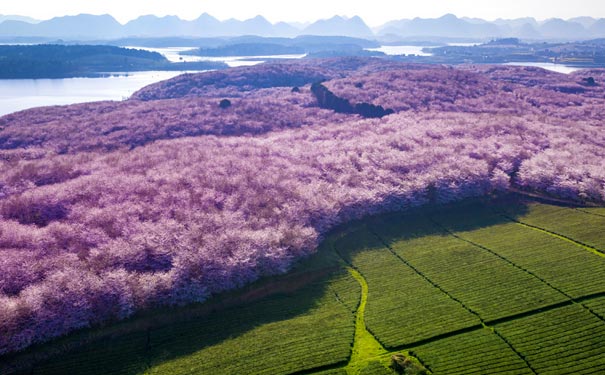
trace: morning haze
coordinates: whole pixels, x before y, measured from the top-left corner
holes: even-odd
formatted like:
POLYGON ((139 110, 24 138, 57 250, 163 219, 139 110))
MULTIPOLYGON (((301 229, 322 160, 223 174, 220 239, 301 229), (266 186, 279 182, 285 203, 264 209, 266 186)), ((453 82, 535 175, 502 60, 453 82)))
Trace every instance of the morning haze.
POLYGON ((530 0, 517 4, 505 2, 492 2, 469 0, 456 1, 430 0, 420 2, 379 0, 367 2, 339 0, 333 1, 310 0, 302 2, 285 2, 272 0, 244 1, 232 1, 210 0, 194 2, 186 0, 162 1, 144 1, 96 0, 90 1, 60 0, 49 2, 42 2, 34 0, 3 1, 1 13, 23 15, 43 20, 66 15, 76 15, 82 13, 99 14, 111 14, 121 23, 125 23, 142 15, 151 14, 159 16, 174 15, 187 20, 193 20, 205 11, 222 20, 233 18, 238 19, 249 19, 261 14, 273 23, 281 21, 306 23, 330 17, 336 14, 350 17, 361 15, 374 28, 394 19, 405 19, 417 17, 434 18, 450 13, 463 17, 479 18, 491 20, 531 17, 541 20, 552 18, 569 18, 587 16, 598 18, 605 17, 605 8, 600 0, 577 0, 571 7, 569 1, 560 0, 544 1, 530 0))
POLYGON ((558 18, 539 21, 532 17, 503 20, 488 21, 478 18, 458 17, 452 13, 433 18, 394 19, 376 27, 370 27, 360 16, 346 17, 336 15, 307 24, 279 22, 272 23, 266 18, 260 15, 244 20, 230 19, 222 21, 210 14, 204 13, 192 20, 182 19, 177 16, 167 16, 143 15, 122 25, 112 16, 107 14, 101 15, 84 14, 56 17, 49 20, 37 22, 20 16, 4 16, 4 21, 0 21, 0 38, 30 37, 59 38, 74 41, 99 40, 133 37, 227 37, 246 35, 253 35, 267 37, 295 37, 300 35, 343 36, 368 39, 381 38, 468 38, 478 40, 512 37, 530 40, 585 40, 605 37, 605 18, 578 17, 565 20, 558 18))
POLYGON ((605 9, 600 0, 502 1, 338 1, 120 0, 0 0, 0 87, 0 374, 157 375, 290 375, 299 374, 336 375, 605 374, 605 9))

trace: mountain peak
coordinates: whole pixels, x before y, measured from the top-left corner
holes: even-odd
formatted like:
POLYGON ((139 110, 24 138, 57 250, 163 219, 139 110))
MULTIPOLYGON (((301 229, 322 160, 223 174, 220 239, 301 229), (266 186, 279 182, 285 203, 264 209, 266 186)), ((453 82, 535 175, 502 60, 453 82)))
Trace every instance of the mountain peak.
POLYGON ((210 21, 215 22, 213 21, 219 22, 218 19, 209 14, 205 12, 201 14, 195 21, 210 21))
POLYGON ((254 17, 243 22, 252 22, 256 24, 268 25, 272 25, 271 24, 266 18, 261 15, 258 15, 254 17))
POLYGON ((335 15, 328 19, 320 20, 317 22, 322 21, 344 21, 346 20, 343 16, 337 15, 335 15))
POLYGON ((33 24, 39 23, 41 21, 32 18, 30 17, 14 15, 4 15, 0 14, 0 23, 1 23, 5 21, 18 21, 33 24))
MULTIPOLYGON (((249 35, 290 37, 300 35, 333 36, 347 36, 366 39, 374 39, 374 34, 359 15, 349 16, 336 15, 307 24, 278 22, 273 24, 261 14, 243 21, 234 19, 222 21, 205 12, 193 21, 187 21, 173 15, 163 16, 143 15, 123 26, 109 14, 98 15, 84 14, 63 16, 39 22, 19 16, 0 16, 0 37, 35 37, 58 38, 83 41, 134 36, 169 37, 173 36, 212 37, 249 35)), ((419 37, 458 38, 481 40, 488 38, 498 38, 515 37, 525 39, 575 40, 601 38, 605 37, 605 19, 598 19, 591 17, 577 17, 566 20, 559 18, 553 18, 539 22, 530 17, 487 21, 477 18, 458 18, 455 14, 448 13, 438 18, 419 18, 391 21, 377 28, 380 35, 390 35, 397 38, 419 37)))
POLYGON ((373 33, 363 20, 358 16, 349 19, 338 15, 336 15, 331 18, 317 21, 304 29, 302 33, 308 35, 333 36, 347 36, 359 38, 370 39, 374 37, 373 33))
POLYGON ((448 13, 438 18, 441 20, 458 20, 458 17, 456 15, 449 13, 448 13))

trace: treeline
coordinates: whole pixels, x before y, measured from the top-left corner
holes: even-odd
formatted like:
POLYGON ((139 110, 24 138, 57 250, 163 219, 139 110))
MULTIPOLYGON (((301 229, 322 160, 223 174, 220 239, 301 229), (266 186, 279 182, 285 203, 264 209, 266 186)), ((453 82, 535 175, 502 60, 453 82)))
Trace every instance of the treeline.
POLYGON ((0 117, 0 357, 75 330, 123 319, 147 308, 203 301, 210 296, 289 269, 295 261, 315 252, 318 241, 335 226, 370 214, 407 209, 430 203, 443 203, 514 188, 580 202, 605 202, 605 130, 605 69, 597 69, 564 75, 531 67, 470 65, 462 68, 394 63, 383 59, 342 59, 298 61, 179 76, 141 90, 132 100, 37 108, 0 117), (320 80, 327 91, 349 103, 365 103, 392 109, 397 113, 371 120, 320 108, 309 87, 320 80), (227 98, 233 105, 222 110, 218 103, 227 98))
POLYGON ((276 38, 246 37, 234 38, 217 41, 211 39, 199 41, 200 48, 181 53, 185 55, 208 56, 258 56, 281 55, 306 54, 310 57, 317 57, 321 58, 328 57, 351 56, 385 56, 383 52, 366 50, 366 48, 379 47, 378 43, 362 39, 346 37, 329 36, 304 36, 295 38, 276 38))
POLYGON ((365 102, 359 103, 353 106, 348 100, 337 96, 320 83, 314 83, 311 87, 311 91, 317 99, 319 108, 330 109, 338 113, 344 113, 357 114, 367 118, 381 118, 384 116, 395 113, 392 109, 386 109, 381 106, 365 102))
POLYGON ((172 63, 159 53, 142 50, 100 45, 61 45, 48 44, 44 45, 14 45, 0 46, 0 79, 30 78, 63 78, 83 76, 96 76, 105 72, 125 72, 155 70, 199 70, 218 69, 226 67, 224 64, 211 62, 189 63, 172 63))
POLYGON ((516 38, 495 39, 488 43, 469 46, 446 46, 426 49, 434 55, 427 57, 416 58, 411 56, 398 58, 405 61, 430 61, 436 63, 458 64, 463 63, 482 63, 495 64, 513 62, 551 62, 580 67, 603 67, 605 63, 605 41, 601 39, 569 43, 524 43, 516 38))

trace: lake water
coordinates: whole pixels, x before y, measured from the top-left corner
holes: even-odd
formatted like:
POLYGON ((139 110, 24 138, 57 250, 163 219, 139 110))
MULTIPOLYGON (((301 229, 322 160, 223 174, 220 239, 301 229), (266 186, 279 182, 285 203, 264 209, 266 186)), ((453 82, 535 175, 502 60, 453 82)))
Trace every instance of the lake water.
POLYGON ((399 46, 383 46, 376 48, 370 48, 365 50, 382 52, 388 55, 407 55, 426 56, 430 56, 433 54, 424 52, 421 50, 429 46, 419 46, 401 45, 399 46))
MULTIPOLYGON (((152 71, 154 72, 137 72, 126 74, 119 74, 98 78, 40 79, 0 80, 0 116, 17 111, 38 106, 58 105, 105 100, 123 100, 131 96, 134 92, 147 85, 174 77, 182 72, 152 71)), ((250 56, 210 57, 182 56, 178 52, 195 48, 194 47, 153 48, 129 47, 149 50, 161 53, 171 61, 222 61, 231 66, 245 66, 258 64, 266 60, 278 58, 301 58, 306 55, 250 56)), ((412 54, 422 56, 431 55, 421 51, 423 46, 385 46, 371 50, 381 51, 389 55, 412 54)), ((535 66, 554 71, 567 74, 579 69, 563 65, 546 63, 510 63, 506 65, 514 65, 535 66)))
POLYGON ((169 61, 174 62, 192 62, 203 61, 200 57, 196 56, 180 55, 180 51, 181 52, 197 48, 195 47, 175 47, 157 48, 143 47, 131 46, 127 46, 123 48, 144 50, 153 52, 157 52, 165 56, 169 61))
POLYGON ((526 66, 530 66, 542 68, 548 70, 557 72, 567 74, 580 70, 582 68, 573 67, 559 64, 549 63, 542 63, 520 62, 511 62, 503 64, 503 65, 526 66))
POLYGON ((202 57, 200 56, 198 61, 209 61, 222 62, 226 63, 229 67, 249 66, 256 65, 264 62, 268 60, 279 59, 300 59, 306 56, 306 54, 294 54, 290 55, 278 55, 256 56, 235 56, 223 57, 225 56, 217 57, 202 57))
MULTIPOLYGON (((427 53, 422 51, 423 48, 432 48, 429 46, 418 46, 403 45, 399 46, 383 46, 376 48, 366 49, 372 51, 379 51, 384 53, 387 55, 408 55, 427 56, 431 56, 431 53, 427 53)), ((579 68, 559 64, 549 63, 514 62, 513 62, 505 63, 502 65, 530 66, 539 67, 544 69, 561 73, 568 74, 581 69, 579 68)), ((472 46, 478 43, 447 43, 451 46, 472 46)))
POLYGON ((58 105, 107 100, 122 100, 128 97, 141 88, 155 82, 171 78, 183 72, 150 71, 152 72, 137 72, 126 75, 116 75, 99 78, 38 79, 0 80, 0 116, 17 111, 39 106, 58 105))
POLYGON ((224 62, 230 67, 249 66, 256 65, 271 59, 299 59, 305 57, 306 54, 271 55, 263 56, 228 56, 210 57, 202 56, 180 55, 180 52, 196 49, 198 47, 179 47, 159 48, 137 47, 130 46, 125 48, 140 49, 159 53, 164 55, 170 62, 197 62, 201 61, 224 62))
MULTIPOLYGON (((432 56, 432 53, 428 52, 423 52, 423 48, 434 48, 437 46, 424 46, 402 45, 394 45, 390 46, 383 46, 376 48, 370 48, 365 50, 382 52, 388 55, 405 55, 428 56, 432 56)), ((477 45, 477 43, 448 43, 447 46, 472 46, 477 45)))
MULTIPOLYGON (((0 80, 0 116, 25 109, 41 106, 59 105, 106 100, 123 100, 129 97, 136 91, 147 85, 174 77, 185 72, 150 71, 152 72, 134 72, 126 74, 118 73, 106 77, 94 78, 36 79, 0 80)), ((161 53, 170 61, 174 62, 185 61, 222 61, 232 67, 254 65, 269 59, 282 58, 301 58, 306 55, 295 55, 219 57, 180 56, 179 53, 186 50, 194 49, 195 47, 152 48, 136 47, 126 47, 152 51, 161 53)))

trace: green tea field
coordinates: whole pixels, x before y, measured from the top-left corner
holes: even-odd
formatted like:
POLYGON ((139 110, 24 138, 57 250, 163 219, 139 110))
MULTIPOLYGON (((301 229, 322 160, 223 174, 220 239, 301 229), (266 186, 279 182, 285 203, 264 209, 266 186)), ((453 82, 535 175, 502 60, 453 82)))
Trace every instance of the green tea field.
POLYGON ((219 296, 202 305, 150 312, 113 326, 80 332, 8 358, 0 358, 0 374, 285 374, 605 374, 605 211, 601 208, 564 207, 509 197, 495 201, 477 200, 372 217, 340 227, 325 239, 316 255, 304 261, 287 275, 257 282, 243 290, 219 296), (392 356, 402 353, 403 365, 394 370, 392 356))

